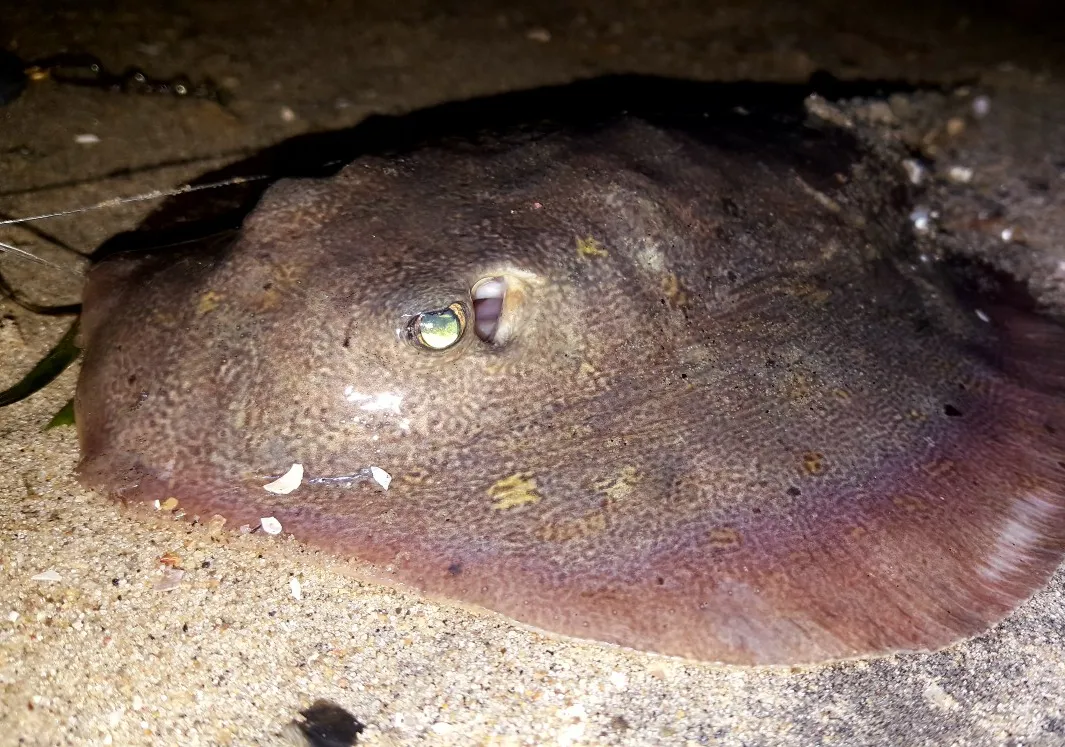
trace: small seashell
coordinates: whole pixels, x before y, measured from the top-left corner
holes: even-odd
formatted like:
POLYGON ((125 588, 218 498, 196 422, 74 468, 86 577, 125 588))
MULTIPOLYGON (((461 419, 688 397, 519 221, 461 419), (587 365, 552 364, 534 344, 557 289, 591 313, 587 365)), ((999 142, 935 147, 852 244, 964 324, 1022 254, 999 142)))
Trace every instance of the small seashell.
POLYGON ((271 493, 286 495, 296 490, 302 482, 304 472, 302 463, 294 463, 290 468, 286 474, 274 481, 264 486, 264 489, 271 493))

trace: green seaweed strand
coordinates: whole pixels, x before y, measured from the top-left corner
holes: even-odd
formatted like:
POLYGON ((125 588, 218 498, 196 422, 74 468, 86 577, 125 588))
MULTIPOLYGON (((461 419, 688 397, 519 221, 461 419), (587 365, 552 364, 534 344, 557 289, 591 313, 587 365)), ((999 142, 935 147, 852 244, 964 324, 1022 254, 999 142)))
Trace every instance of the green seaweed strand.
POLYGON ((62 373, 80 354, 81 350, 75 343, 80 317, 78 317, 64 335, 45 357, 38 362, 31 371, 17 383, 8 389, 0 392, 0 408, 22 400, 42 389, 62 373))

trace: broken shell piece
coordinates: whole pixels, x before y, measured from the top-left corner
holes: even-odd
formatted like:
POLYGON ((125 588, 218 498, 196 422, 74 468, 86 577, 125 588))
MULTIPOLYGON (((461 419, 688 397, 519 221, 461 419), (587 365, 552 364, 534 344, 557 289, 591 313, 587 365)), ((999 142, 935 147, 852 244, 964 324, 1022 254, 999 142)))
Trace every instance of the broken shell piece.
POLYGON ((302 591, 300 581, 295 577, 290 577, 289 584, 291 593, 294 599, 298 600, 302 600, 302 591))
POLYGON ((168 568, 163 571, 159 580, 155 583, 153 587, 155 591, 169 591, 179 587, 185 574, 185 570, 174 568, 168 568))
POLYGON ((906 159, 901 162, 903 167, 911 184, 915 185, 919 185, 923 183, 926 173, 926 169, 920 162, 915 159, 906 159))
POLYGON ((974 174, 973 168, 962 166, 951 166, 947 175, 950 181, 961 184, 963 184, 971 182, 974 174))
POLYGON ((286 474, 274 481, 264 486, 264 489, 275 494, 289 494, 298 488, 302 481, 303 477, 303 465, 299 463, 294 463, 290 468, 286 474))
POLYGON ((207 523, 207 528, 210 536, 216 536, 220 534, 223 529, 226 522, 226 518, 220 515, 214 514, 207 523))
POLYGON ((50 570, 34 575, 30 580, 36 581, 57 582, 62 580, 61 574, 54 570, 50 570))
POLYGON ((281 533, 282 527, 279 521, 274 517, 264 517, 260 519, 262 529, 268 534, 273 535, 277 535, 281 533))
POLYGON ((381 468, 376 466, 371 466, 370 471, 373 478, 384 490, 388 490, 392 479, 392 477, 388 472, 381 468))
POLYGON ((912 225, 917 232, 924 234, 930 232, 933 226, 933 213, 924 207, 917 207, 911 212, 909 217, 912 225))

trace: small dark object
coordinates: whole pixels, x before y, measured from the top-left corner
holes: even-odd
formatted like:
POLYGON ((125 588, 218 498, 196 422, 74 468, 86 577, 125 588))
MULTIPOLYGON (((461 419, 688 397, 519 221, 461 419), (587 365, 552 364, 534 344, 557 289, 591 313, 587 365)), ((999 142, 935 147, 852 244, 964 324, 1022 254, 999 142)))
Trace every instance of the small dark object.
POLYGON ((27 80, 25 72, 25 63, 15 55, 0 49, 0 106, 6 105, 18 97, 25 88, 27 80))
POLYGON ((631 726, 625 717, 619 715, 611 718, 610 725, 611 729, 617 732, 623 733, 630 730, 631 726))
POLYGON ((298 721, 294 722, 309 744, 315 747, 348 747, 356 743, 360 734, 364 731, 365 725, 358 721, 353 715, 337 704, 320 698, 308 708, 300 712, 304 719, 302 723, 298 721))

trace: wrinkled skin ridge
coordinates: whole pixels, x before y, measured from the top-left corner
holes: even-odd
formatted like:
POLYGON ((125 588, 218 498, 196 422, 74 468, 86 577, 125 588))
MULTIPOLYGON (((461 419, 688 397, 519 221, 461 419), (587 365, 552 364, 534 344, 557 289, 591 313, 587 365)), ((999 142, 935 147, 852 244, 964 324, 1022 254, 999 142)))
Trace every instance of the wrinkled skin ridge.
POLYGON ((272 187, 235 237, 157 254, 113 257, 92 270, 85 300, 85 361, 76 396, 83 482, 127 502, 176 499, 189 516, 223 515, 232 529, 272 515, 295 537, 357 561, 366 577, 497 611, 546 631, 696 659, 743 664, 792 664, 936 648, 984 631, 1044 584, 1065 551, 1065 330, 1003 293, 969 295, 948 266, 921 261, 913 249, 902 171, 844 134, 795 126, 767 138, 738 118, 693 129, 632 120, 473 145, 434 145, 396 156, 359 158, 332 179, 284 181, 272 187), (474 283, 496 275, 508 278, 510 339, 503 345, 480 341, 470 326, 452 349, 427 352, 399 335, 411 315, 469 301, 474 283), (295 463, 305 466, 305 482, 286 496, 262 488, 295 463), (378 466, 393 478, 387 490, 368 479, 316 483, 378 466))

